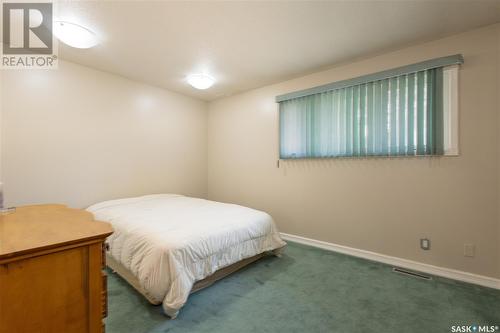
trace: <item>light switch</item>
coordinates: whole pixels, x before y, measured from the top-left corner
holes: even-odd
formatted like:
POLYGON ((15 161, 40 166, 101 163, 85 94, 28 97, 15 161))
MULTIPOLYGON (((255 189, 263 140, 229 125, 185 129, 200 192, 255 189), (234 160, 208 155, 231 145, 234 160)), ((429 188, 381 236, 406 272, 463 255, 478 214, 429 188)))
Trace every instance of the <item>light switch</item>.
POLYGON ((474 257, 475 255, 475 245, 473 244, 464 244, 464 256, 469 257, 474 257))

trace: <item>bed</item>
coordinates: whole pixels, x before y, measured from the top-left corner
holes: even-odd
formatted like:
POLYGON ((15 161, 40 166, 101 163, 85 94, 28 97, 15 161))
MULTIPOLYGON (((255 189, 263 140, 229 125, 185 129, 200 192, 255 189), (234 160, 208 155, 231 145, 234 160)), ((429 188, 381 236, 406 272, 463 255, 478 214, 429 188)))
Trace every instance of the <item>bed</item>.
POLYGON ((281 238, 271 217, 267 213, 238 205, 217 202, 173 194, 159 194, 131 198, 107 201, 90 206, 87 210, 94 214, 95 219, 111 223, 115 232, 108 238, 107 264, 141 293, 153 304, 162 304, 165 313, 172 318, 176 317, 180 309, 186 302, 190 293, 202 288, 267 254, 279 255, 286 244, 281 238))

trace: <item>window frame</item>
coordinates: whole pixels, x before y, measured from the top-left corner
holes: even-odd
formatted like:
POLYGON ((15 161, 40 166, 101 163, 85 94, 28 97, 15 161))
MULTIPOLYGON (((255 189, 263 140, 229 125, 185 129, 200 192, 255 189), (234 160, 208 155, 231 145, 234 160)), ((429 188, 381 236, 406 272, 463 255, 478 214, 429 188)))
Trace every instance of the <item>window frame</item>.
POLYGON ((460 156, 459 143, 459 65, 452 65, 450 66, 443 67, 443 134, 444 132, 443 140, 444 152, 443 156, 460 156))
POLYGON ((354 155, 350 156, 326 157, 314 157, 310 156, 306 157, 288 158, 281 157, 280 146, 281 148, 281 114, 279 104, 277 102, 278 116, 277 118, 278 122, 278 146, 277 148, 278 160, 291 160, 324 159, 355 158, 359 159, 368 158, 399 158, 422 157, 437 157, 460 156, 459 133, 459 74, 460 64, 451 64, 453 65, 442 66, 443 70, 443 94, 442 98, 443 106, 443 154, 435 155, 376 155, 358 156, 354 155))

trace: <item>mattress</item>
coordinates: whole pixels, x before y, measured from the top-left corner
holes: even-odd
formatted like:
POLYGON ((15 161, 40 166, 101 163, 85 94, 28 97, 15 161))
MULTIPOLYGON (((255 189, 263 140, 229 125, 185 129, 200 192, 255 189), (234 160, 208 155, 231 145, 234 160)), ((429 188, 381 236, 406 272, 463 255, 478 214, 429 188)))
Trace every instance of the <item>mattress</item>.
POLYGON ((139 197, 107 201, 90 206, 87 210, 93 213, 97 220, 110 222, 115 232, 108 238, 109 250, 108 255, 134 276, 143 294, 153 303, 161 303, 166 314, 175 319, 181 307, 185 304, 194 284, 221 269, 264 252, 276 250, 286 245, 280 236, 273 220, 267 213, 242 206, 217 202, 173 194, 159 194, 139 197))

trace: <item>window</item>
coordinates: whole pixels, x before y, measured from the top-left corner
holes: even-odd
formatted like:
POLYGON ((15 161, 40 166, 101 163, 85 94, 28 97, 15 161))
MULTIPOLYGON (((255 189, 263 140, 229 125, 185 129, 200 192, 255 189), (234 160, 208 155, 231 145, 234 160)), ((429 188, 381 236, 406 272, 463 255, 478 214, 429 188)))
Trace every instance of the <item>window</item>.
POLYGON ((416 156, 449 155, 458 154, 457 111, 458 65, 464 61, 460 54, 433 60, 362 77, 339 82, 277 97, 280 111, 280 159, 301 158, 356 157, 373 156, 416 156))

